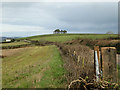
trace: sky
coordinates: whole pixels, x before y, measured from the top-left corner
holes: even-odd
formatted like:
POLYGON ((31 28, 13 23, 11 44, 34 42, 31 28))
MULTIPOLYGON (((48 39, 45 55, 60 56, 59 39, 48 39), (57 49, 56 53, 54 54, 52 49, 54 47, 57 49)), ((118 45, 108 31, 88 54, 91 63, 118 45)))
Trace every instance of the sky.
POLYGON ((118 33, 118 3, 116 2, 2 2, 2 36, 15 37, 21 37, 38 35, 47 34, 52 34, 55 29, 66 30, 70 33, 107 33, 105 32, 111 31, 115 33, 118 33))

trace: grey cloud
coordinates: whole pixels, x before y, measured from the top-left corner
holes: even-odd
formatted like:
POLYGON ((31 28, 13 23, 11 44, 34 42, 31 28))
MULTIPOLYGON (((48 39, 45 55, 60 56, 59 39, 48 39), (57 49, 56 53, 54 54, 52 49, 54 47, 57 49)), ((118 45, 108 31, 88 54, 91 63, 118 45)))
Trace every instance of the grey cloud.
POLYGON ((89 32, 100 32, 102 31, 104 33, 109 30, 114 31, 112 32, 117 32, 117 14, 118 16, 117 9, 117 3, 68 3, 56 3, 52 2, 46 3, 41 2, 39 3, 3 3, 3 24, 23 25, 38 26, 44 27, 50 30, 50 31, 57 28, 64 29, 68 29, 68 31, 73 32, 80 32, 84 31, 89 32))
POLYGON ((27 2, 2 2, 2 7, 5 8, 19 8, 26 7, 24 8, 30 7, 35 3, 27 2))

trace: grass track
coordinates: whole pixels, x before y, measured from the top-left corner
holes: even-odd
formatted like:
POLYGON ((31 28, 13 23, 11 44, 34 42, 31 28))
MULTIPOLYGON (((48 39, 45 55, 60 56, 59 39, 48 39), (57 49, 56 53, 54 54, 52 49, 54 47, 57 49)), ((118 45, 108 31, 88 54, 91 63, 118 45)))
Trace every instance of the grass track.
POLYGON ((3 80, 2 84, 3 88, 39 88, 37 87, 42 88, 48 87, 55 88, 61 88, 65 87, 66 83, 65 85, 66 81, 64 75, 66 72, 63 67, 63 63, 61 57, 57 48, 55 47, 57 46, 51 46, 37 47, 38 46, 34 47, 23 48, 23 51, 15 54, 14 55, 3 58, 2 67, 2 72, 3 70, 2 75, 3 73, 2 82, 3 80))

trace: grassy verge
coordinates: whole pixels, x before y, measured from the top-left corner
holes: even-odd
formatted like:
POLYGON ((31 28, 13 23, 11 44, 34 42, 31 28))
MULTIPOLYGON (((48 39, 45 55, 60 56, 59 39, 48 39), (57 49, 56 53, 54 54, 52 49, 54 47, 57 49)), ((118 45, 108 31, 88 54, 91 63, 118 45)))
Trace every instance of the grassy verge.
POLYGON ((2 82, 2 87, 5 88, 40 88, 44 87, 45 88, 49 87, 54 88, 61 88, 65 87, 65 82, 66 84, 65 78, 64 76, 66 72, 63 67, 63 62, 60 55, 58 50, 57 50, 56 46, 51 46, 37 47, 37 46, 35 47, 23 48, 23 50, 12 55, 7 57, 3 58, 2 67, 2 75, 3 73, 2 82))

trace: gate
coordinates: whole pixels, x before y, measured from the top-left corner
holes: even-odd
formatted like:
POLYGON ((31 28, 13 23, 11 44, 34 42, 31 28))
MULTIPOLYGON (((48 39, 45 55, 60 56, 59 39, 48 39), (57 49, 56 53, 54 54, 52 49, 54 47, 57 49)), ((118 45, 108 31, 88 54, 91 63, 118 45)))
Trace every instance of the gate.
POLYGON ((116 54, 116 48, 114 47, 102 47, 100 51, 99 49, 99 46, 95 46, 94 49, 94 69, 95 77, 96 81, 103 80, 111 81, 112 82, 118 82, 118 76, 117 61, 116 56, 117 52, 116 54))

